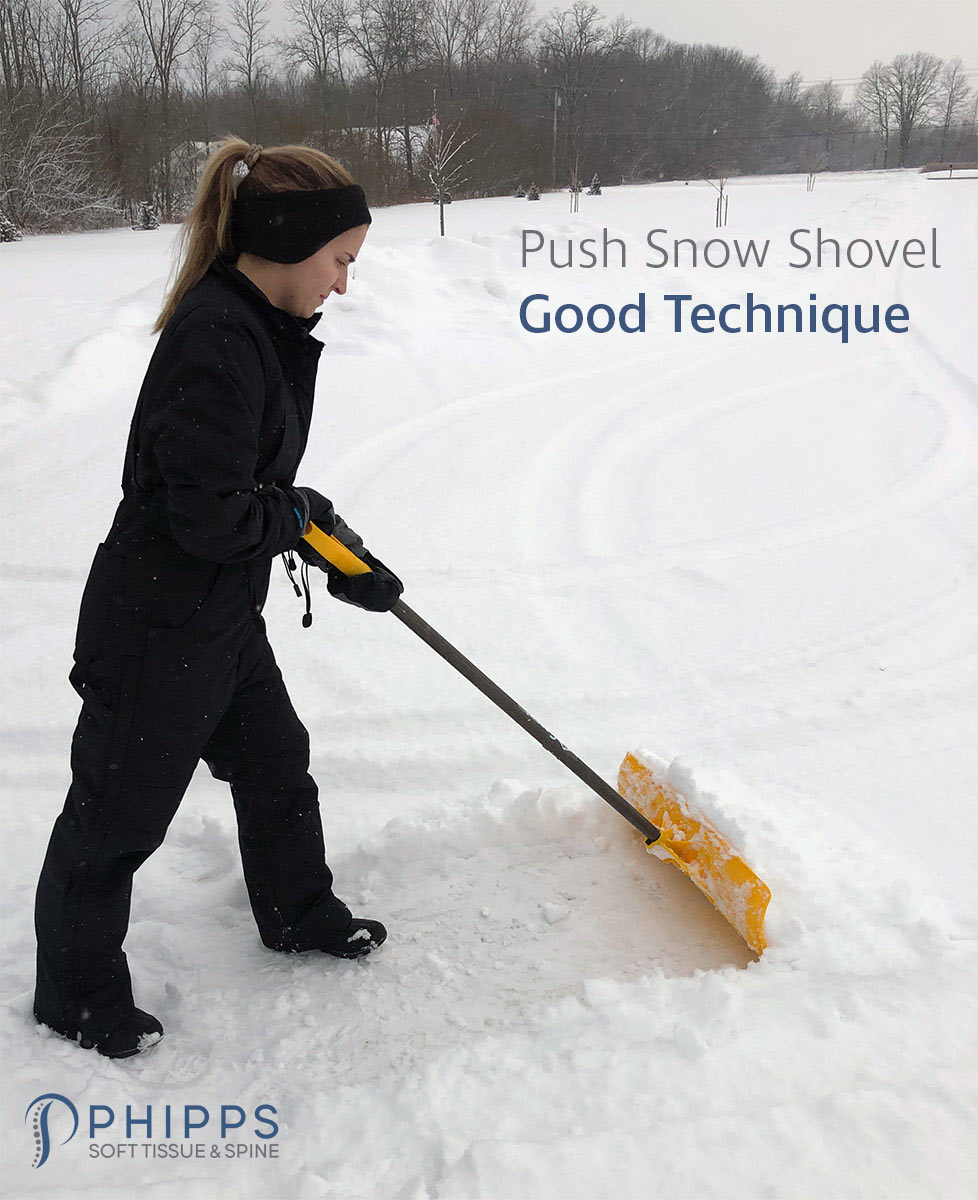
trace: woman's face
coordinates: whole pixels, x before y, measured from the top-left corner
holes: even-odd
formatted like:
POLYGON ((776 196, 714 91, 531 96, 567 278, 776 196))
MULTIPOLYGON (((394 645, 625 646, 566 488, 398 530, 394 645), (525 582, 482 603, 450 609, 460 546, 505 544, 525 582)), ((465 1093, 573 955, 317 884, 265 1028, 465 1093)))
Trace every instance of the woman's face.
POLYGON ((364 242, 369 226, 365 224, 353 228, 334 238, 310 257, 288 268, 289 279, 281 306, 297 316, 310 317, 334 291, 342 296, 346 290, 349 265, 355 260, 364 242))
POLYGON ((296 264, 281 264, 242 251, 234 265, 258 286, 272 304, 298 317, 311 317, 332 292, 345 294, 349 264, 355 261, 370 226, 365 224, 353 228, 334 238, 313 255, 296 264))

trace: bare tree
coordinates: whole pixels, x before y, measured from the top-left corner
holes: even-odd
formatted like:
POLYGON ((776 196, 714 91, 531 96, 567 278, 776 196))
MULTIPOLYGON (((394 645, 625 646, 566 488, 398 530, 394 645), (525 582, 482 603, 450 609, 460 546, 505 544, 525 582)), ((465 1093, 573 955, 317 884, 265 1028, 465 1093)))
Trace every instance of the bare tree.
POLYGON ((805 106, 811 114, 817 130, 823 139, 823 150, 826 155, 831 151, 834 137, 839 130, 841 118, 845 110, 842 100, 842 90, 832 81, 826 81, 808 89, 804 96, 805 106))
POLYGON ((124 195, 131 202, 135 197, 156 203, 153 166, 157 152, 151 142, 153 89, 156 73, 152 54, 140 24, 131 17, 120 29, 114 60, 115 92, 114 103, 103 103, 102 124, 110 149, 110 156, 124 195))
POLYGON ((289 0, 288 11, 291 22, 288 37, 281 42, 282 55, 289 69, 296 74, 309 73, 316 87, 319 104, 319 120, 322 145, 329 146, 331 128, 330 105, 330 86, 334 77, 341 86, 345 83, 342 51, 348 40, 348 17, 346 0, 289 0))
POLYGON ((37 231, 57 231, 65 226, 93 228, 101 226, 121 215, 118 198, 108 193, 93 179, 90 162, 93 136, 86 133, 66 98, 38 104, 32 99, 16 100, 6 108, 0 130, 0 209, 21 228, 37 231))
POLYGON ((887 66, 877 59, 863 75, 858 86, 855 99, 857 107, 865 113, 883 145, 883 168, 888 167, 889 143, 892 122, 891 101, 887 66))
POLYGON ((797 105, 802 102, 801 77, 800 72, 796 71, 779 81, 775 94, 775 98, 779 106, 788 106, 797 105))
POLYGON ((494 107, 498 105, 503 86, 514 64, 529 56, 530 43, 536 27, 532 14, 531 0, 461 0, 458 58, 464 92, 494 107))
MULTIPOLYGON (((458 63, 462 78, 461 84, 467 92, 473 88, 473 72, 477 63, 490 57, 490 27, 496 19, 495 14, 510 0, 461 0, 460 11, 460 26, 458 40, 458 63)), ((476 75, 474 87, 478 93, 479 81, 476 75)))
POLYGON ((528 57, 532 40, 538 29, 530 0, 488 0, 482 43, 474 39, 477 6, 482 0, 470 0, 466 23, 466 41, 472 40, 473 56, 486 57, 491 67, 491 77, 489 101, 494 106, 499 104, 505 75, 513 65, 528 57))
POLYGON ((419 74, 431 57, 431 0, 396 0, 390 7, 390 14, 394 19, 391 24, 393 72, 399 86, 400 120, 405 152, 405 164, 409 187, 414 175, 413 148, 409 87, 412 77, 419 74))
POLYGON ((379 161, 387 152, 388 148, 383 119, 383 106, 391 76, 394 70, 392 47, 388 36, 384 0, 353 0, 349 31, 350 44, 361 61, 371 85, 376 156, 379 161))
POLYGON ((919 126, 931 115, 938 92, 942 60, 934 55, 919 51, 912 54, 902 54, 895 57, 885 70, 890 101, 890 106, 899 140, 899 166, 906 166, 913 135, 919 126))
POLYGON ((453 70, 459 58, 466 31, 467 0, 432 0, 430 42, 434 63, 438 72, 440 85, 445 88, 449 96, 454 96, 453 70))
POLYGON ((211 124, 210 117, 210 99, 213 88, 212 79, 215 47, 221 43, 222 35, 214 8, 209 2, 203 7, 195 29, 189 53, 189 73, 201 102, 202 131, 205 148, 209 154, 211 124))
POLYGON ((445 235, 444 207, 451 191, 457 188, 467 180, 460 172, 474 160, 461 161, 456 158, 460 151, 473 140, 471 136, 458 140, 460 129, 458 124, 445 135, 439 125, 433 124, 428 127, 425 141, 419 155, 419 168, 427 174, 434 188, 439 210, 440 236, 445 235))
POLYGON ((944 160, 949 131, 959 113, 963 109, 971 89, 966 78, 961 58, 957 57, 944 65, 940 75, 935 101, 941 120, 940 161, 944 160))
POLYGON ((180 59, 189 51, 193 33, 201 17, 204 0, 129 0, 130 8, 134 11, 154 63, 155 82, 159 83, 161 111, 158 157, 161 169, 161 204, 163 221, 173 221, 173 204, 171 174, 171 95, 177 82, 176 73, 180 59))
POLYGON ((10 97, 17 93, 31 91, 37 96, 55 91, 55 80, 59 72, 58 64, 62 58, 57 31, 54 27, 48 9, 32 0, 0 0, 0 62, 3 68, 5 94, 10 97))
POLYGON ((627 51, 638 67, 648 68, 660 57, 663 51, 668 44, 665 38, 648 27, 630 28, 626 36, 627 51))
POLYGON ((540 65, 548 86, 560 91, 554 95, 554 162, 552 167, 555 185, 558 174, 556 144, 557 114, 558 105, 562 108, 565 128, 569 131, 569 153, 573 158, 579 151, 579 114, 586 104, 588 88, 596 85, 607 59, 611 53, 626 46, 630 22, 619 17, 609 26, 604 24, 602 15, 595 5, 582 0, 576 0, 569 11, 552 10, 541 26, 539 53, 540 65))
POLYGON ((258 139, 260 127, 259 104, 270 75, 270 65, 264 54, 271 42, 265 38, 270 0, 231 0, 230 9, 231 18, 228 38, 232 50, 227 62, 231 76, 236 76, 248 100, 251 111, 251 137, 258 139))
POLYGON ((71 85, 76 97, 80 116, 84 120, 88 114, 91 91, 100 87, 118 37, 112 26, 111 7, 110 0, 57 0, 62 19, 66 54, 72 76, 71 85))
POLYGON ((720 174, 716 179, 711 178, 707 180, 718 193, 715 205, 715 226, 719 228, 726 225, 729 202, 729 194, 726 190, 728 179, 720 174))
POLYGON ((27 81, 27 60, 21 28, 28 18, 28 11, 26 0, 0 0, 0 69, 5 99, 9 100, 15 93, 24 89, 27 81))
POLYGON ((350 23, 350 43, 361 60, 372 85, 376 147, 378 160, 389 152, 389 137, 385 128, 384 104, 393 80, 400 82, 401 116, 407 173, 410 180, 413 173, 413 150, 407 106, 406 80, 420 65, 427 45, 425 32, 428 24, 427 0, 355 0, 350 23))

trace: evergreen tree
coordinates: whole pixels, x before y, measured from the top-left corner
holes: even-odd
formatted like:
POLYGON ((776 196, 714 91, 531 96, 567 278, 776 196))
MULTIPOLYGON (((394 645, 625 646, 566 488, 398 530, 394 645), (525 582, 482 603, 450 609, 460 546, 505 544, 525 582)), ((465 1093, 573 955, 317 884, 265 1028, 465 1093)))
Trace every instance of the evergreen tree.
POLYGON ((532 181, 526 193, 526 199, 532 201, 540 200, 540 193, 536 183, 532 181))
POLYGON ((595 172, 592 178, 589 189, 586 194, 591 195, 601 195, 601 188, 598 174, 595 172))
POLYGON ((140 212, 136 222, 132 226, 132 230, 152 230, 159 227, 159 223, 152 205, 150 201, 140 201, 140 212))
POLYGON ((11 242, 22 239, 23 235, 20 229, 0 210, 0 242, 11 242))

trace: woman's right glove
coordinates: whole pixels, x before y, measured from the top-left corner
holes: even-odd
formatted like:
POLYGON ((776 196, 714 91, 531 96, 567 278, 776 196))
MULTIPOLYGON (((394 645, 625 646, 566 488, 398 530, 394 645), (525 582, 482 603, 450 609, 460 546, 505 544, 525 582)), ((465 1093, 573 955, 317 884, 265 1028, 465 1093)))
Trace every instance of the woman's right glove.
POLYGON ((331 595, 345 602, 369 611, 384 612, 393 608, 403 591, 403 585, 399 578, 378 559, 365 549, 358 555, 372 570, 368 573, 348 576, 330 563, 327 568, 327 589, 331 595))

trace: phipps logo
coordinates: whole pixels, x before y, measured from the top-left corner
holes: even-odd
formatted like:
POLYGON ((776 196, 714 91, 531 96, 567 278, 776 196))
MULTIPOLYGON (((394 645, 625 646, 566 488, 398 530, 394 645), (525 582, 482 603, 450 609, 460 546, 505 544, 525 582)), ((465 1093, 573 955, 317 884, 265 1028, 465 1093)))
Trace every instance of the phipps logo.
POLYGON ((25 1116, 25 1122, 30 1121, 35 1150, 32 1166, 39 1169, 46 1162, 50 1154, 51 1142, 49 1116, 53 1105, 64 1105, 70 1115, 72 1122, 71 1133, 59 1144, 63 1145, 70 1141, 77 1131, 79 1124, 79 1116, 75 1105, 62 1094, 48 1093, 38 1097, 29 1104, 25 1116))
POLYGON ((88 1158, 121 1160, 232 1158, 266 1159, 279 1157, 277 1110, 271 1103, 259 1103, 253 1110, 254 1128, 245 1128, 250 1113, 236 1103, 222 1103, 218 1109, 201 1104, 170 1105, 157 1103, 117 1108, 103 1104, 84 1105, 81 1114, 72 1101, 59 1093, 45 1093, 35 1098, 27 1107, 24 1120, 29 1126, 34 1146, 32 1167, 39 1168, 49 1160, 53 1146, 70 1142, 84 1120, 90 1141, 88 1158))

